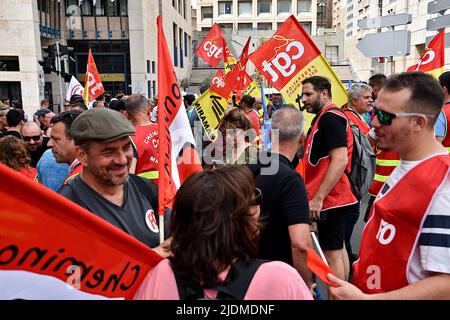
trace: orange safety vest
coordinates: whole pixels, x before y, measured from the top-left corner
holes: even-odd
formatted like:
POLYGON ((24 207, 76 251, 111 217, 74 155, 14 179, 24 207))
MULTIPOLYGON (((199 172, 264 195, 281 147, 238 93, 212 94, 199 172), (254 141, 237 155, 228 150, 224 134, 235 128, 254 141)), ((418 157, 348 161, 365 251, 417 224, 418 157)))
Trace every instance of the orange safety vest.
MULTIPOLYGON (((332 108, 336 108, 336 104, 331 104, 324 108, 318 117, 306 139, 304 157, 304 161, 305 183, 308 195, 308 200, 312 200, 324 179, 331 161, 331 158, 329 154, 325 157, 320 159, 317 164, 312 164, 310 158, 315 136, 317 132, 320 119, 327 112, 331 112, 345 119, 347 123, 347 138, 348 160, 346 171, 350 173, 353 144, 353 133, 350 127, 347 119, 344 113, 338 110, 328 110, 332 108)), ((346 174, 344 172, 337 183, 325 198, 323 202, 322 211, 326 210, 349 205, 359 202, 358 201, 351 190, 350 182, 346 174)))
POLYGON ((142 177, 153 180, 156 183, 159 177, 158 164, 158 125, 154 123, 146 125, 140 126, 135 126, 136 132, 135 136, 131 136, 131 140, 134 148, 136 149, 138 158, 136 167, 135 174, 142 177))
POLYGON ((426 212, 438 188, 448 175, 450 164, 450 155, 438 155, 424 161, 412 169, 383 196, 375 200, 371 210, 370 217, 362 235, 359 260, 353 264, 354 270, 353 284, 366 293, 372 294, 393 291, 409 285, 408 271, 410 259, 416 246, 416 242, 420 233, 426 212), (420 192, 418 192, 417 186, 420 186, 420 192), (410 195, 414 195, 412 200, 410 195))
POLYGON ((372 196, 376 196, 379 192, 384 184, 387 180, 392 172, 400 163, 400 157, 398 153, 394 151, 386 151, 382 150, 375 146, 374 150, 376 157, 376 164, 374 180, 368 192, 372 196))

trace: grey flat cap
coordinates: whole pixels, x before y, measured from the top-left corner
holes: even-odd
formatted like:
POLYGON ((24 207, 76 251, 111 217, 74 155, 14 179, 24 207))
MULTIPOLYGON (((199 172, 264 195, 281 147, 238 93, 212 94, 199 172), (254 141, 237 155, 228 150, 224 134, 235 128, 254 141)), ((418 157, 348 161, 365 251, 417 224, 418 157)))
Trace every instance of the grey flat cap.
POLYGON ((135 134, 135 130, 131 123, 119 112, 106 108, 96 108, 84 112, 75 119, 70 129, 70 133, 73 138, 76 145, 78 145, 88 140, 107 141, 116 140, 116 139, 135 134))

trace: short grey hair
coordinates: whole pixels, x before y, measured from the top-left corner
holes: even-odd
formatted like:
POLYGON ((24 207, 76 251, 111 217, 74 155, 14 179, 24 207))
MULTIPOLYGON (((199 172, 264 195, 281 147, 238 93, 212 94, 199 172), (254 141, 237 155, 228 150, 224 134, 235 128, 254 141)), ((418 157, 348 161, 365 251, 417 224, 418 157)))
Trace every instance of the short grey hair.
POLYGON ((301 134, 303 133, 305 120, 302 112, 294 107, 286 106, 278 110, 273 114, 271 124, 271 130, 278 130, 279 138, 279 142, 285 142, 294 141, 300 138, 301 134))
POLYGON ((348 91, 348 104, 351 104, 352 100, 352 99, 356 99, 360 98, 363 93, 368 91, 368 92, 372 93, 372 88, 368 85, 364 83, 356 83, 355 85, 354 83, 348 91))

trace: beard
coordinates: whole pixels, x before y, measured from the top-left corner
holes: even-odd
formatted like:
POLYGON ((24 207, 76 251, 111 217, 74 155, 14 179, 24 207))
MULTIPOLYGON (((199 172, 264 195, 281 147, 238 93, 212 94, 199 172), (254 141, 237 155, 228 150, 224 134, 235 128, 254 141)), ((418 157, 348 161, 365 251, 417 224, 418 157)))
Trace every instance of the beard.
POLYGON ((99 183, 105 186, 120 186, 125 184, 128 180, 128 173, 129 165, 122 166, 118 165, 113 165, 106 167, 100 167, 95 165, 90 167, 90 172, 95 178, 99 183), (116 172, 120 171, 121 173, 116 172))

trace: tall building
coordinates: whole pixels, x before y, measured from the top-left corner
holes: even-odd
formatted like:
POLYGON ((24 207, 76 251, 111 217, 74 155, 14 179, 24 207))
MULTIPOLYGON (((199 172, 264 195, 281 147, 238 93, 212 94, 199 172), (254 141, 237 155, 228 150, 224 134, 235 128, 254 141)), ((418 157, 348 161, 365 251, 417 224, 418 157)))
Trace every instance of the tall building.
POLYGON ((62 58, 65 71, 75 75, 83 84, 85 76, 88 49, 91 48, 108 97, 113 97, 120 94, 142 93, 152 98, 157 92, 157 16, 161 14, 166 37, 177 75, 180 80, 186 75, 192 55, 191 42, 192 35, 191 0, 174 0, 170 1, 152 0, 82 0, 23 0, 19 1, 0 1, 0 42, 0 97, 22 100, 25 110, 32 114, 39 106, 39 101, 45 98, 57 106, 62 102, 61 95, 65 96, 67 84, 55 74, 44 74, 41 65, 37 62, 47 55, 43 49, 58 42, 73 48, 73 52, 62 58))
POLYGON ((317 6, 318 0, 235 0, 231 1, 213 0, 197 0, 197 31, 208 31, 214 23, 218 23, 225 34, 242 31, 257 30, 263 31, 276 30, 290 15, 294 14, 308 33, 312 35, 316 35, 317 23, 317 6))
MULTIPOLYGON (((381 72, 387 74, 396 73, 404 71, 410 66, 416 64, 423 53, 425 49, 425 41, 427 36, 433 36, 438 32, 426 30, 426 21, 437 16, 437 14, 427 14, 428 1, 418 0, 333 0, 333 27, 342 29, 345 35, 344 44, 345 56, 349 59, 357 75, 358 80, 366 80, 373 74, 381 72), (412 16, 412 24, 401 26, 395 26, 395 30, 407 30, 411 31, 411 46, 409 55, 393 57, 392 63, 390 57, 366 58, 356 47, 359 41, 368 33, 377 33, 389 30, 386 28, 379 29, 361 30, 357 25, 358 21, 367 18, 372 18, 401 13, 410 13, 412 16)), ((446 50, 447 62, 448 60, 448 50, 446 50)))

